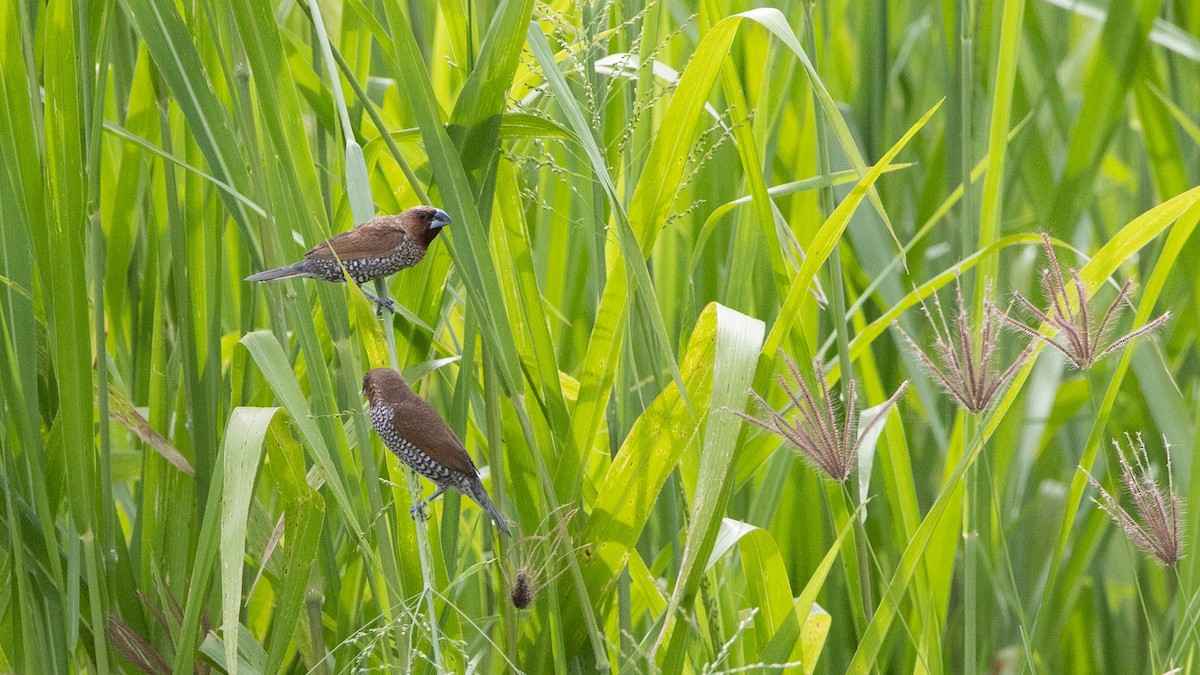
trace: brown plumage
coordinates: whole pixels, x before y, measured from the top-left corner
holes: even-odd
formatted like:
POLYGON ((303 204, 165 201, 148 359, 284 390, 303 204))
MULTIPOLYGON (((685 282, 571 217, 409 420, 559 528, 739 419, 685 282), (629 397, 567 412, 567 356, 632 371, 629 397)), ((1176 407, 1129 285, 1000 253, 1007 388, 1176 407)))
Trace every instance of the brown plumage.
POLYGON ((473 461, 461 442, 432 407, 414 393, 399 373, 389 368, 378 368, 365 373, 362 392, 368 397, 370 418, 373 426, 387 447, 407 466, 436 484, 438 490, 412 508, 413 517, 421 517, 425 505, 449 488, 465 494, 486 510, 504 534, 511 535, 507 524, 485 490, 473 461))
MULTIPOLYGON (((376 217, 350 230, 337 235, 307 251, 303 259, 293 264, 247 276, 246 281, 265 281, 298 277, 314 278, 332 282, 342 282, 345 278, 343 268, 358 285, 415 265, 422 260, 429 245, 452 220, 445 212, 431 206, 416 206, 396 215, 376 217)), ((391 301, 383 301, 366 292, 370 299, 394 311, 391 301)))

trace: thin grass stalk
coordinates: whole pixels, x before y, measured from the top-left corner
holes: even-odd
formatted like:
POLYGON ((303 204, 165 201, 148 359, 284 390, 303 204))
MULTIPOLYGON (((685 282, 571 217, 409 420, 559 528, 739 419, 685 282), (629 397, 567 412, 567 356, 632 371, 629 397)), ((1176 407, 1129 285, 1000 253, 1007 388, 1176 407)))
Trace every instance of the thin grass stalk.
POLYGON ((84 554, 88 584, 92 587, 89 591, 90 618, 93 628, 93 639, 95 648, 96 668, 101 675, 106 675, 110 670, 107 639, 102 628, 105 622, 105 616, 112 599, 107 597, 111 589, 101 582, 100 552, 96 550, 96 537, 91 531, 81 536, 84 554))
MULTIPOLYGON (((440 631, 435 604, 432 549, 429 539, 427 520, 416 518, 414 522, 418 548, 423 587, 422 592, 426 606, 430 623, 430 633, 431 649, 435 668, 439 673, 444 672, 440 649, 440 631)), ((390 366, 394 369, 400 370, 393 326, 393 314, 386 306, 382 311, 383 331, 388 352, 390 366)), ((404 467, 403 472, 408 490, 414 506, 421 502, 422 488, 415 471, 404 467)), ((386 301, 387 297, 386 282, 381 278, 374 281, 376 294, 386 301)), ((410 639, 415 638, 417 632, 412 630, 409 634, 410 639)), ((415 645, 410 643, 409 654, 415 645)))
MULTIPOLYGON (((852 521, 855 551, 859 567, 859 574, 865 619, 869 623, 873 618, 874 609, 873 590, 870 586, 871 579, 870 569, 865 563, 871 559, 870 543, 867 537, 863 518, 856 514, 851 516, 852 521)), ((855 480, 848 480, 841 484, 848 510, 854 512, 857 507, 863 504, 865 495, 859 494, 859 482, 855 480)))
MULTIPOLYGON (((360 175, 353 164, 363 162, 361 148, 356 141, 338 75, 338 63, 334 57, 317 0, 308 0, 308 12, 328 72, 330 88, 346 142, 346 173, 348 190, 355 223, 360 224, 374 216, 374 203, 371 197, 369 182, 361 180, 365 175, 365 165, 360 175)), ((427 521, 417 519, 414 524, 417 540, 423 587, 422 591, 429 617, 431 650, 435 668, 439 673, 443 671, 440 640, 441 636, 435 603, 432 549, 428 537, 427 521)), ((393 369, 400 370, 390 310, 384 309, 381 314, 390 363, 393 369)), ((415 506, 420 500, 422 492, 419 480, 413 470, 403 470, 408 490, 415 506)), ((393 559, 384 565, 394 589, 400 591, 400 586, 393 559)), ((382 506, 376 484, 367 489, 374 509, 382 506)), ((386 285, 383 279, 375 279, 377 297, 387 299, 386 285)), ((387 538, 392 535, 382 525, 378 532, 387 538)), ((413 646, 410 641, 410 649, 401 656, 409 661, 413 646)), ((398 626, 393 626, 399 644, 402 636, 398 626)), ((388 602, 380 602, 381 608, 386 615, 388 602)), ((417 631, 410 631, 409 640, 415 639, 417 631)), ((374 461, 370 456, 364 458, 364 465, 374 461)), ((390 539, 384 550, 391 550, 390 539)))
MULTIPOLYGON (((1009 589, 1020 627, 1021 646, 1027 663, 1035 663, 1033 646, 1030 637, 1024 628, 1027 624, 1027 616, 1021 598, 1021 588, 1016 579, 1008 538, 1003 523, 1003 516, 998 505, 1003 503, 997 491, 995 476, 990 459, 985 453, 980 456, 984 464, 984 482, 990 488, 989 495, 992 522, 997 524, 996 533, 999 540, 999 549, 1004 555, 1004 578, 1011 585, 1009 589)), ((1002 575, 997 574, 997 579, 1002 575)))
MULTIPOLYGON (((1168 665, 1182 661, 1184 649, 1187 645, 1187 635, 1195 640, 1194 644, 1200 644, 1200 636, 1197 632, 1197 618, 1193 613, 1200 605, 1200 593, 1192 592, 1184 608, 1180 621, 1168 653, 1168 665)), ((1178 597, 1189 597, 1178 564, 1172 568, 1176 579, 1178 597)))
MULTIPOLYGON (((962 186, 961 259, 975 251, 977 233, 974 227, 973 187, 971 178, 973 147, 973 57, 974 0, 959 0, 957 10, 960 21, 960 182, 962 186)), ((976 524, 973 511, 978 478, 975 464, 968 468, 966 479, 963 484, 962 509, 962 527, 964 542, 964 672, 972 672, 977 662, 977 601, 976 558, 977 536, 973 529, 976 524)), ((978 422, 978 415, 964 409, 962 427, 964 452, 974 437, 978 422)), ((984 294, 988 284, 982 278, 976 293, 973 315, 980 320, 984 311, 984 294)), ((978 349, 983 338, 981 334, 975 340, 974 347, 978 349)))
MULTIPOLYGON (((1152 672, 1165 672, 1165 667, 1161 662, 1160 653, 1160 643, 1154 622, 1147 604, 1146 596, 1141 577, 1138 573, 1139 564, 1138 551, 1127 539, 1125 547, 1134 576, 1134 586, 1142 619, 1145 623, 1148 640, 1147 649, 1149 653, 1152 672)), ((1177 569, 1177 565, 1173 567, 1177 569)))
MULTIPOLYGON (((604 636, 595 618, 584 578, 574 551, 572 540, 567 534, 564 543, 566 550, 571 552, 566 558, 571 579, 582 605, 581 610, 593 651, 596 671, 605 672, 610 668, 604 636)), ((556 520, 552 527, 561 528, 567 527, 547 468, 541 454, 536 448, 536 439, 521 395, 513 395, 513 404, 529 450, 535 461, 548 505, 556 520)))
MULTIPOLYGON (((351 147, 359 147, 353 133, 354 129, 341 90, 341 86, 337 68, 317 0, 308 0, 309 13, 327 70, 330 89, 347 147, 347 186, 354 218, 356 224, 364 222, 373 216, 373 203, 371 202, 369 185, 361 186, 366 193, 365 197, 356 189, 355 182, 352 178, 350 162, 351 147)), ((361 161, 361 148, 358 155, 361 161)))
POLYGON ((431 200, 412 168, 404 157, 378 111, 377 107, 367 94, 344 59, 339 50, 331 48, 333 56, 347 81, 351 86, 380 135, 393 158, 401 169, 418 199, 422 204, 431 205, 431 200))
MULTIPOLYGON (((851 381, 853 374, 849 343, 844 281, 839 245, 835 244, 829 256, 830 298, 840 371, 845 382, 851 381)), ((854 543, 859 579, 860 601, 866 622, 870 623, 874 615, 874 606, 865 528, 861 520, 855 518, 854 529, 854 543)), ((830 164, 828 138, 824 117, 819 105, 814 105, 814 124, 817 148, 817 175, 830 175, 830 164)), ((816 48, 815 25, 815 1, 808 0, 805 5, 806 22, 805 31, 806 47, 819 73, 820 59, 816 48)), ((819 190, 820 216, 822 222, 834 209, 834 199, 831 185, 826 185, 819 190)), ((850 388, 842 387, 842 402, 844 411, 850 409, 848 398, 850 388)))
MULTIPOLYGON (((930 654, 926 648, 920 648, 916 650, 915 661, 919 666, 915 672, 940 673, 940 651, 936 654, 930 654)), ((918 644, 918 637, 911 628, 908 619, 901 613, 898 618, 906 633, 913 644, 918 644)), ((886 601, 898 606, 900 600, 891 591, 888 585, 884 584, 881 589, 881 601, 886 601)), ((871 562, 881 578, 886 578, 887 572, 879 560, 874 550, 870 550, 871 562)), ((858 510, 865 508, 865 503, 859 505, 854 513, 856 518, 859 517, 858 510)), ((929 620, 918 615, 918 620, 929 620)), ((920 614, 929 615, 923 609, 920 614)))
POLYGON ((973 221, 973 187, 971 179, 972 159, 973 69, 973 34, 974 0, 957 0, 957 10, 959 21, 960 41, 959 48, 960 64, 959 92, 960 98, 960 126, 959 130, 960 156, 960 183, 963 189, 961 210, 962 216, 960 226, 961 244, 960 259, 974 253, 976 230, 970 226, 973 221))
MULTIPOLYGON (((93 539, 85 547, 88 551, 89 584, 99 584, 102 572, 104 583, 99 592, 104 601, 102 606, 92 602, 92 622, 98 672, 107 673, 109 668, 109 645, 100 628, 106 615, 120 602, 116 596, 120 593, 117 577, 116 541, 117 523, 113 496, 111 463, 112 449, 109 411, 107 332, 104 303, 106 244, 100 217, 101 145, 110 42, 112 31, 108 30, 110 15, 107 4, 102 11, 96 48, 97 84, 89 97, 88 89, 93 84, 90 76, 82 77, 83 98, 87 115, 87 160, 89 167, 88 191, 86 209, 91 258, 90 270, 93 302, 93 336, 96 366, 98 454, 97 477, 100 483, 99 546, 93 539)), ((85 21, 79 30, 84 55, 90 57, 87 47, 89 34, 85 21)), ((88 1, 81 0, 80 15, 87 18, 88 1)), ((85 73, 91 73, 90 63, 84 61, 85 73)))
MULTIPOLYGON (((977 526, 975 508, 977 500, 977 465, 969 467, 963 487, 962 508, 962 532, 964 547, 964 661, 961 672, 974 672, 977 664, 977 577, 976 579, 978 533, 973 529, 977 526)), ((978 414, 964 409, 962 413, 962 440, 964 449, 970 446, 975 437, 978 426, 978 414)), ((980 443, 984 445, 984 440, 980 438, 980 443)), ((981 454, 987 450, 984 446, 981 454)))
POLYGON ((314 665, 310 671, 310 675, 329 675, 328 655, 325 646, 324 628, 322 616, 322 608, 323 600, 320 587, 314 586, 309 588, 305 604, 314 665))
MULTIPOLYGON (((355 222, 359 223, 373 215, 373 204, 365 175, 365 169, 355 169, 355 160, 360 168, 363 164, 361 154, 349 123, 344 100, 336 75, 336 68, 329 59, 330 47, 319 15, 310 22, 314 72, 320 73, 323 65, 331 77, 330 93, 341 123, 336 123, 327 131, 336 134, 339 128, 345 140, 345 185, 350 195, 355 222)), ((393 613, 396 603, 391 599, 404 597, 403 583, 400 576, 386 519, 376 518, 373 525, 379 553, 368 546, 365 538, 360 539, 359 544, 365 558, 374 562, 383 577, 370 573, 365 575, 371 593, 396 645, 406 644, 408 639, 393 613)), ((376 464, 370 452, 369 424, 361 424, 356 428, 364 483, 371 512, 383 513, 383 502, 379 491, 376 464)), ((390 651, 384 654, 384 662, 391 668, 408 667, 409 651, 402 651, 397 657, 390 651)), ((318 134, 318 161, 324 164, 328 158, 324 154, 324 134, 318 134)), ((322 171, 320 188, 323 194, 328 192, 326 177, 322 171)), ((357 368, 356 360, 352 359, 347 363, 350 368, 357 368)), ((363 536, 356 523, 352 523, 358 535, 363 536)), ((310 346, 305 347, 306 353, 312 354, 310 346)), ((327 203, 324 211, 329 212, 327 203)))
MULTIPOLYGON (((1056 632, 1057 626, 1063 620, 1061 616, 1055 616, 1056 605, 1062 592, 1058 585, 1060 572, 1064 564, 1069 532, 1073 527, 1073 521, 1078 510, 1078 505, 1074 511, 1068 509, 1069 518, 1065 517, 1059 526, 1055 554, 1051 556, 1042 591, 1043 599, 1035 612, 1031 630, 1036 644, 1045 640, 1045 632, 1050 631, 1056 632)), ((1091 467, 1094 463, 1104 426, 1107 422, 1116 399, 1117 388, 1122 378, 1103 375, 1095 369, 1089 369, 1083 372, 1087 383, 1088 399, 1093 417, 1097 420, 1090 433, 1086 448, 1080 462, 1080 466, 1091 467), (1104 397, 1097 399, 1097 391, 1105 391, 1104 397), (1107 378, 1110 384, 1103 383, 1107 378)), ((1086 481, 1077 471, 1075 481, 1086 481)), ((1127 364, 1128 355, 1123 355, 1121 363, 1127 364)), ((1123 366, 1118 366, 1119 373, 1123 366)))
MULTIPOLYGON (((483 371, 483 396, 487 403, 484 407, 484 427, 488 445, 492 483, 497 504, 507 502, 507 495, 504 489, 502 454, 503 435, 499 401, 501 396, 497 371, 492 362, 494 356, 488 351, 481 350, 481 363, 483 371)), ((503 657, 512 663, 519 659, 517 610, 504 597, 497 602, 503 631, 503 657)), ((495 561, 497 570, 492 577, 499 587, 503 581, 507 544, 501 537, 495 543, 498 555, 495 561)), ((558 630, 562 628, 556 624, 550 630, 558 630)))

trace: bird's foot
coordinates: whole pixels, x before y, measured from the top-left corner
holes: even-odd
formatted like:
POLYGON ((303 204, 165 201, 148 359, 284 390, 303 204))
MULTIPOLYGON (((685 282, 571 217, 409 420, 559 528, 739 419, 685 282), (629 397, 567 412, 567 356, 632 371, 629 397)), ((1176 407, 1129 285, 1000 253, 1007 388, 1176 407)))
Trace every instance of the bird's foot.
POLYGON ((428 515, 425 509, 425 503, 420 503, 410 507, 410 515, 415 521, 422 522, 426 521, 428 519, 428 515))
POLYGON ((397 313, 397 308, 394 301, 390 298, 376 298, 377 307, 376 312, 376 316, 382 316, 384 308, 393 314, 397 313))
POLYGON ((383 310, 386 309, 394 314, 398 311, 395 304, 391 298, 382 298, 368 292, 360 287, 365 297, 377 304, 376 311, 376 317, 382 316, 383 310))

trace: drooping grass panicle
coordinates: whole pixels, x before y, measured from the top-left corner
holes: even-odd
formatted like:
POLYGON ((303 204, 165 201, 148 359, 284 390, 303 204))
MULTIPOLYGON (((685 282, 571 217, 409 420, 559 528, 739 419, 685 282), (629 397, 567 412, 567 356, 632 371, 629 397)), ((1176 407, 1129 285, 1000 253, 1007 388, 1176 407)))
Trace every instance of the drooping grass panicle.
POLYGON ((1132 462, 1115 438, 1112 442, 1118 454, 1121 473, 1120 480, 1133 504, 1133 514, 1122 507, 1117 498, 1110 493, 1088 472, 1087 477, 1100 496, 1092 500, 1116 522, 1134 544, 1163 566, 1173 566, 1181 559, 1183 550, 1183 505, 1174 488, 1169 446, 1164 437, 1164 452, 1166 457, 1167 486, 1165 492, 1154 479, 1145 445, 1139 432, 1135 440, 1126 434, 1132 462))
POLYGON ((1158 329, 1170 318, 1170 312, 1166 312, 1143 326, 1114 339, 1110 339, 1115 319, 1122 309, 1131 306, 1130 299, 1133 283, 1130 279, 1124 281, 1114 299, 1099 317, 1088 308, 1088 291, 1077 270, 1070 269, 1064 274, 1048 235, 1043 233, 1042 238, 1049 266, 1043 270, 1039 285, 1050 307, 1044 311, 1026 298, 1018 291, 1014 291, 1013 298, 1035 321, 1054 330, 1050 336, 1041 328, 1029 325, 1008 316, 1004 316, 1004 323, 1014 330, 1046 343, 1064 355, 1067 360, 1078 369, 1085 370, 1113 352, 1118 351, 1134 339, 1158 329), (1068 279, 1075 298, 1068 296, 1068 279))
POLYGON ((923 367, 935 381, 961 405, 971 412, 978 413, 986 409, 1000 390, 1027 358, 1031 350, 1028 346, 1006 369, 1000 370, 995 364, 999 347, 999 332, 1007 317, 1008 310, 1003 311, 987 302, 981 323, 978 327, 972 325, 960 284, 956 278, 956 314, 951 324, 937 294, 933 295, 933 312, 922 299, 921 307, 934 333, 932 353, 927 353, 894 321, 893 326, 901 333, 923 367))
POLYGON ((892 396, 881 406, 881 410, 859 433, 857 411, 855 382, 852 378, 845 384, 847 405, 844 415, 838 413, 840 407, 836 396, 832 396, 826 384, 824 370, 818 365, 813 368, 817 386, 815 391, 808 384, 792 359, 784 355, 784 359, 797 385, 793 388, 782 374, 776 379, 798 413, 791 422, 781 412, 773 408, 756 392, 750 392, 753 398, 768 415, 766 421, 737 410, 730 410, 743 418, 782 437, 793 445, 809 463, 836 482, 844 482, 855 469, 862 440, 873 427, 886 419, 887 413, 907 386, 907 381, 903 382, 892 396))

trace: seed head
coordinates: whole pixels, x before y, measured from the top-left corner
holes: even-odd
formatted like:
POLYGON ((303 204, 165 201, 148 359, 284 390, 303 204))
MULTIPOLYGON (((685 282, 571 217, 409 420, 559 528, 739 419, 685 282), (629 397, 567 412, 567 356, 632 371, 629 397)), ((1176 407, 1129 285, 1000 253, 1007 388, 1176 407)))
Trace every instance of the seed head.
POLYGON ((1140 432, 1136 437, 1136 443, 1126 434, 1133 460, 1132 464, 1115 438, 1112 442, 1118 453, 1121 470, 1120 480, 1130 497, 1139 520, 1135 520, 1101 484, 1089 472, 1086 477, 1100 495, 1092 500, 1116 522, 1134 544, 1163 566, 1174 566, 1182 556, 1183 546, 1182 503, 1174 491, 1169 448, 1164 437, 1164 452, 1167 458, 1167 488, 1164 492, 1152 477, 1148 456, 1140 432))
POLYGON ((514 607, 518 609, 527 609, 532 603, 534 598, 534 594, 530 579, 530 574, 526 569, 522 568, 517 571, 515 578, 515 582, 510 589, 509 593, 510 599, 514 607))
POLYGON ((555 522, 555 512, 547 515, 537 529, 541 534, 522 536, 515 543, 517 562, 514 568, 501 567, 510 601, 516 609, 521 610, 532 606, 540 590, 550 583, 566 569, 564 556, 577 554, 572 550, 560 550, 567 541, 569 523, 578 512, 578 508, 570 508, 565 504, 558 509, 561 514, 555 522))
POLYGON ((819 389, 813 392, 801 375, 794 361, 784 354, 784 359, 797 385, 794 391, 781 374, 778 378, 779 384, 787 394, 798 413, 794 421, 789 422, 780 411, 773 409, 758 393, 751 391, 752 398, 770 415, 766 421, 735 410, 731 412, 782 437, 791 443, 807 461, 836 482, 844 482, 855 469, 862 439, 867 432, 886 418, 888 412, 907 385, 906 380, 882 406, 879 412, 859 434, 856 412, 855 383, 851 378, 847 383, 847 409, 845 415, 839 415, 836 397, 831 396, 825 383, 824 372, 819 365, 815 366, 815 377, 819 389))
POLYGON ((1081 370, 1087 369, 1108 355, 1119 350, 1134 339, 1157 329, 1169 319, 1169 312, 1116 339, 1108 339, 1115 320, 1121 310, 1131 306, 1130 299, 1132 280, 1126 279, 1112 302, 1096 321, 1096 314, 1088 309, 1088 292, 1076 269, 1069 269, 1067 276, 1063 274, 1048 235, 1043 233, 1043 243, 1050 267, 1043 269, 1040 285, 1050 307, 1044 311, 1025 298, 1020 292, 1014 291, 1013 298, 1037 321, 1054 329, 1054 335, 1046 335, 1036 326, 1031 326, 1006 316, 1003 321, 1011 328, 1043 342, 1062 353, 1072 365, 1081 370), (1074 299, 1068 297, 1068 280, 1074 293, 1074 299))
POLYGON ((957 311, 952 328, 937 294, 933 296, 934 313, 922 299, 921 307, 934 333, 932 355, 927 353, 894 321, 893 326, 901 333, 922 365, 934 380, 962 406, 973 413, 979 413, 987 408, 1001 388, 1024 362, 1030 352, 1029 346, 1002 372, 995 366, 1000 328, 1007 318, 1007 309, 1004 313, 990 303, 986 303, 981 325, 977 327, 972 325, 967 307, 963 299, 961 285, 956 278, 956 295, 957 311))

